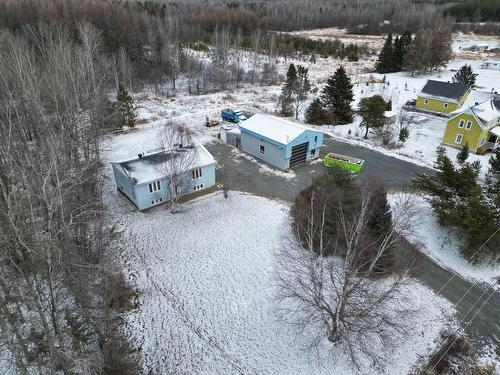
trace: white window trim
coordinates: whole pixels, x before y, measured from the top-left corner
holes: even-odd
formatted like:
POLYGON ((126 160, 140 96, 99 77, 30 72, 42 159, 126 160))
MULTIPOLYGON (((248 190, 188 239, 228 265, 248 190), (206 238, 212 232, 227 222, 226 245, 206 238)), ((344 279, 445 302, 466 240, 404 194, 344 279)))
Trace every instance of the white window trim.
POLYGON ((464 119, 460 119, 458 127, 460 128, 464 128, 465 124, 465 120, 464 119))
POLYGON ((196 191, 204 188, 204 184, 201 184, 193 186, 193 191, 196 191))
POLYGON ((151 205, 155 205, 159 204, 163 202, 163 197, 157 197, 159 198, 155 198, 150 201, 151 205))
POLYGON ((463 140, 463 134, 456 134, 455 141, 456 144, 461 144, 463 140), (460 141, 458 141, 458 139, 460 136, 460 141))
POLYGON ((202 168, 197 168, 192 170, 192 179, 195 180, 203 177, 203 175, 202 168))
POLYGON ((426 106, 429 102, 429 99, 424 99, 424 103, 426 106))
POLYGON ((259 144, 259 153, 263 155, 265 155, 265 146, 261 144, 259 144))
POLYGON ((470 130, 472 126, 472 121, 468 120, 465 126, 466 131, 467 130, 470 130))
POLYGON ((150 194, 153 194, 157 192, 162 190, 161 182, 160 180, 156 180, 158 181, 150 182, 148 185, 148 190, 150 194))

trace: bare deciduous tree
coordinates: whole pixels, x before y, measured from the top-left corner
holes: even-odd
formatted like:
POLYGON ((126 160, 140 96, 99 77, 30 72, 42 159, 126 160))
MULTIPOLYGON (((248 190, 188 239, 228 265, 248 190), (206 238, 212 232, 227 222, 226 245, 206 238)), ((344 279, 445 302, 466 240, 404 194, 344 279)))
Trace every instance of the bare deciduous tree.
POLYGON ((367 358, 379 365, 383 360, 377 351, 380 345, 390 347, 394 342, 394 336, 403 332, 405 319, 412 311, 405 306, 405 296, 402 292, 402 288, 408 281, 406 273, 402 272, 383 279, 374 279, 373 274, 376 265, 389 249, 396 245, 403 235, 408 234, 412 227, 412 201, 406 198, 401 200, 399 209, 393 215, 392 225, 376 242, 376 252, 365 261, 360 263, 358 259, 364 259, 362 254, 371 244, 367 244, 364 238, 370 216, 372 196, 371 191, 365 189, 360 208, 353 214, 347 214, 339 201, 339 209, 337 214, 341 229, 337 238, 328 237, 326 230, 326 205, 322 206, 321 215, 313 212, 316 206, 314 193, 303 224, 294 237, 289 239, 279 253, 277 276, 279 287, 278 297, 280 304, 279 316, 299 332, 312 331, 314 338, 308 348, 317 348, 327 339, 349 357, 353 364, 359 366, 362 358, 367 358), (343 256, 326 256, 325 249, 332 246, 343 256))
POLYGON ((197 151, 193 140, 192 131, 186 127, 178 124, 167 123, 163 126, 161 137, 161 146, 164 150, 166 158, 162 164, 162 168, 168 180, 168 186, 170 195, 171 209, 172 213, 176 213, 177 207, 178 195, 186 191, 190 185, 191 177, 189 173, 192 168, 197 156, 197 151))
MULTIPOLYGON (((6 349, 20 373, 100 373, 105 368, 113 369, 118 362, 107 362, 107 354, 113 353, 115 344, 121 340, 118 327, 119 313, 109 304, 106 281, 121 269, 112 258, 107 258, 111 232, 104 222, 99 178, 100 160, 100 137, 106 125, 105 109, 107 84, 112 81, 102 54, 99 32, 89 24, 78 24, 72 36, 65 27, 41 24, 18 35, 3 33, 0 37, 0 319, 0 346, 6 349)), ((134 365, 125 353, 119 361, 133 373, 134 365)))

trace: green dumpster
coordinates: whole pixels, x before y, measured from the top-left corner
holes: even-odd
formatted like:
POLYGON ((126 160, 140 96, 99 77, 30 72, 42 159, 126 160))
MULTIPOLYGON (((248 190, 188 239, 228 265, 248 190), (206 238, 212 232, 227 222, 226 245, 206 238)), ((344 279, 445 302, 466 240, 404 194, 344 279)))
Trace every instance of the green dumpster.
POLYGON ((328 167, 336 166, 346 170, 348 170, 354 173, 359 173, 363 170, 364 164, 364 160, 344 155, 333 153, 328 153, 323 160, 323 164, 328 167))

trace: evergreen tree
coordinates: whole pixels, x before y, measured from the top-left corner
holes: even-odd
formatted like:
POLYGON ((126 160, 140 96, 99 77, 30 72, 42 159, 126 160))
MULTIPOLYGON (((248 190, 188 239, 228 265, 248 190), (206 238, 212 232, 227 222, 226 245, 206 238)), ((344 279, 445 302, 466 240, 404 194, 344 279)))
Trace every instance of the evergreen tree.
MULTIPOLYGON (((367 224, 369 235, 377 245, 380 245, 380 239, 384 237, 384 234, 388 233, 392 225, 392 219, 391 208, 387 199, 387 194, 382 183, 375 183, 373 191, 373 197, 372 201, 371 214, 367 224)), ((389 249, 380 260, 376 264, 378 271, 385 271, 394 263, 394 249, 389 249)))
POLYGON ((468 143, 467 141, 463 147, 462 147, 460 151, 457 155, 457 160, 459 164, 461 164, 465 163, 465 162, 469 156, 469 148, 468 143))
POLYGON ((500 174, 500 147, 494 150, 489 160, 489 169, 492 174, 500 174))
POLYGON ((401 40, 402 48, 404 55, 405 55, 412 41, 412 35, 410 31, 405 31, 401 37, 400 40, 401 40))
POLYGON ((353 90, 353 86, 343 66, 340 66, 328 80, 326 85, 322 92, 321 97, 323 104, 323 106, 326 110, 330 123, 343 124, 352 122, 352 111, 351 104, 354 99, 353 90))
POLYGON ((400 129, 399 134, 399 141, 402 143, 406 142, 408 139, 410 135, 409 129, 406 127, 404 127, 400 129))
POLYGON ((370 128, 379 128, 383 126, 385 122, 385 118, 384 114, 386 109, 386 103, 383 98, 379 95, 375 95, 367 98, 361 98, 359 105, 359 112, 363 119, 360 125, 365 127, 366 130, 364 138, 367 139, 368 137, 368 132, 370 128))
POLYGON ((320 125, 325 123, 326 121, 326 115, 322 104, 320 99, 316 97, 307 109, 305 113, 305 119, 307 123, 311 124, 320 125))
POLYGON ((397 36, 394 43, 393 53, 392 57, 393 69, 394 72, 398 72, 402 70, 404 59, 406 52, 403 45, 403 37, 401 36, 402 37, 397 36))
POLYGON ((467 64, 465 64, 460 68, 452 78, 452 79, 454 83, 458 83, 465 84, 472 88, 476 87, 475 86, 477 74, 474 73, 471 66, 467 64))
POLYGON ((297 71, 294 64, 290 64, 286 75, 286 79, 284 84, 280 98, 280 113, 284 116, 292 116, 294 112, 293 107, 293 100, 292 95, 294 91, 297 84, 297 71))
POLYGON ((119 84, 117 96, 117 102, 116 102, 121 118, 121 122, 123 126, 127 126, 132 127, 135 125, 135 121, 136 117, 133 98, 129 94, 123 85, 119 84))
POLYGON ((438 172, 434 175, 419 174, 413 184, 417 189, 429 195, 429 201, 439 220, 442 225, 450 225, 460 230, 464 235, 464 241, 461 251, 468 258, 475 256, 470 260, 476 262, 480 256, 489 254, 496 256, 499 251, 498 244, 500 240, 500 232, 495 232, 500 224, 500 215, 478 182, 480 163, 464 163, 456 169, 441 145, 438 149, 438 157, 435 167, 438 172), (483 243, 483 250, 474 255, 474 251, 483 243))
POLYGON ((392 33, 389 33, 388 36, 380 53, 376 65, 376 71, 379 73, 388 73, 394 71, 393 54, 393 50, 394 48, 392 38, 392 33))

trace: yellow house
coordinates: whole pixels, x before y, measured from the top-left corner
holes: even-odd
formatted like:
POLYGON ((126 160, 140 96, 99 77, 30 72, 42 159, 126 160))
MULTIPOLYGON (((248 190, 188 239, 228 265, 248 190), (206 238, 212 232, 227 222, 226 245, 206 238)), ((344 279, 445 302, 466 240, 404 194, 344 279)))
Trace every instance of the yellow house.
POLYGON ((467 143, 470 150, 476 153, 481 154, 495 148, 500 147, 500 96, 491 94, 491 98, 481 102, 462 110, 455 111, 450 119, 448 120, 443 139, 444 144, 456 147, 462 147, 467 143))
POLYGON ((438 81, 432 80, 428 80, 426 84, 418 96, 416 102, 416 108, 424 111, 448 114, 460 108, 470 92, 470 88, 468 85, 462 84, 438 81))

